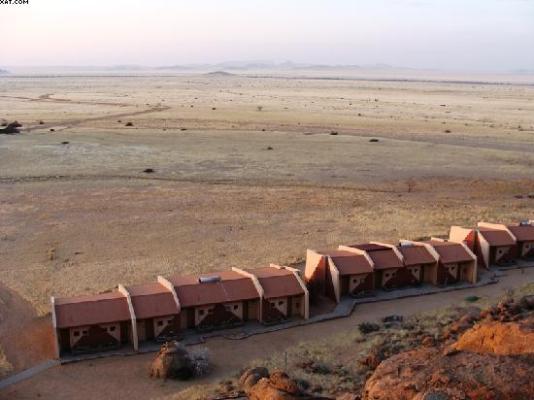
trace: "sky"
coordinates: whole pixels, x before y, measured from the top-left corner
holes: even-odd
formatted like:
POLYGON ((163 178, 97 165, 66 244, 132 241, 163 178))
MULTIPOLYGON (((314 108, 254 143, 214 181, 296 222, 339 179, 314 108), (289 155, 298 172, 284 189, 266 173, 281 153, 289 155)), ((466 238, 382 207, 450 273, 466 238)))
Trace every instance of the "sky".
POLYGON ((387 64, 391 66, 430 69, 473 71, 499 71, 534 70, 534 0, 239 0, 29 0, 29 4, 0 4, 0 66, 30 66, 49 65, 82 66, 137 65, 156 66, 235 61, 264 61, 340 65, 362 65, 387 64))

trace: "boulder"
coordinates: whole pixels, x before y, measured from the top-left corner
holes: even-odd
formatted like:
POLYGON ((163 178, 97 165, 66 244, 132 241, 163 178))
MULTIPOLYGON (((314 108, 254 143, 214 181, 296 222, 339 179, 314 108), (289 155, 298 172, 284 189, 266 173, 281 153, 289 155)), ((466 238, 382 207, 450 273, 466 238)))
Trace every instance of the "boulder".
POLYGON ((323 397, 317 397, 304 392, 299 386, 296 381, 292 379, 283 371, 275 371, 269 374, 266 368, 253 368, 246 371, 239 380, 240 384, 249 400, 330 400, 323 397), (257 377, 261 377, 255 384, 251 384, 257 377), (267 376, 261 376, 267 373, 267 376))
POLYGON ((156 357, 153 361, 150 368, 150 377, 166 379, 171 378, 184 380, 192 378, 194 375, 194 364, 186 348, 177 341, 165 343, 160 349, 156 357))
POLYGON ((269 372, 267 368, 263 367, 257 367, 253 368, 248 368, 240 377, 238 382, 239 386, 242 390, 246 392, 253 386, 262 378, 269 377, 269 372))
POLYGON ((498 322, 492 321, 479 324, 463 334, 453 346, 455 350, 473 352, 483 354, 511 355, 534 354, 534 315, 520 322, 498 322))

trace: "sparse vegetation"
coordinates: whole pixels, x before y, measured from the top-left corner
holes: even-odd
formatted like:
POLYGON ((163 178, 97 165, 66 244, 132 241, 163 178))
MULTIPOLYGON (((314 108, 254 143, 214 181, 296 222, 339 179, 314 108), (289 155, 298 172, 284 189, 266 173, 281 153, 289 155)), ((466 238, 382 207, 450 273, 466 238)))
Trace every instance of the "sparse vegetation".
POLYGON ((8 375, 8 374, 12 372, 13 368, 13 367, 8 361, 4 353, 0 347, 0 379, 8 375))
POLYGON ((472 296, 468 296, 463 299, 467 302, 474 303, 472 302, 476 302, 481 299, 480 298, 480 297, 473 295, 472 296))

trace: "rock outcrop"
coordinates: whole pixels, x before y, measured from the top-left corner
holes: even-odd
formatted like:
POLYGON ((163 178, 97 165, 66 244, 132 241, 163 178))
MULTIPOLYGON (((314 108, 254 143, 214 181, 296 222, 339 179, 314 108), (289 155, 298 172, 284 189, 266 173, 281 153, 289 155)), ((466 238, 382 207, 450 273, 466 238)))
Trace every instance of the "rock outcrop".
POLYGON ((317 397, 306 393, 298 386, 297 382, 290 378, 285 372, 279 371, 275 371, 271 373, 265 368, 261 367, 247 369, 239 380, 240 387, 245 393, 249 400, 330 400, 323 397, 317 397))
POLYGON ((450 400, 471 399, 529 399, 534 398, 534 383, 531 379, 530 372, 534 366, 533 358, 522 358, 463 352, 457 352, 447 356, 437 349, 427 348, 420 348, 394 356, 381 363, 372 376, 366 383, 363 393, 363 400, 413 400, 436 399, 450 400))
POLYGON ((534 316, 520 323, 516 322, 507 322, 503 323, 494 321, 482 323, 475 326, 470 330, 464 333, 452 347, 456 350, 473 352, 483 354, 510 355, 529 354, 534 354, 534 316))
POLYGON ((532 297, 526 297, 517 302, 508 300, 477 315, 472 314, 462 316, 449 332, 445 339, 451 339, 452 335, 461 334, 458 340, 450 345, 442 344, 442 347, 424 346, 398 354, 382 362, 367 381, 362 394, 363 400, 461 400, 534 399, 534 382, 531 378, 531 372, 534 368, 534 322, 532 297), (481 321, 469 329, 465 329, 477 321, 481 321))
POLYGON ((177 342, 170 342, 164 344, 160 349, 156 357, 153 361, 150 368, 150 377, 166 379, 170 378, 179 379, 189 379, 193 377, 194 373, 194 368, 192 360, 186 348, 177 342))

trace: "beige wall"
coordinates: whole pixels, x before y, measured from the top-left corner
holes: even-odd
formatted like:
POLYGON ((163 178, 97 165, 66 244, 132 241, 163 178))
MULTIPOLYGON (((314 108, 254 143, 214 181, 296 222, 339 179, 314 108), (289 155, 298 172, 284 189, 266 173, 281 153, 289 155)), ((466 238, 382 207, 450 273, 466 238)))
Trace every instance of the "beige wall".
POLYGON ((195 307, 195 326, 198 326, 202 321, 205 317, 206 318, 212 311, 213 313, 214 305, 211 305, 207 306, 195 307))
POLYGON ((288 314, 288 298, 286 297, 281 297, 277 298, 273 298, 268 300, 270 304, 283 314, 285 316, 289 315, 288 314))
POLYGON ((534 242, 524 242, 520 250, 521 252, 521 256, 523 256, 527 255, 530 251, 530 250, 534 248, 534 242))
POLYGON ((477 236, 478 241, 482 258, 483 264, 487 269, 490 265, 489 261, 490 253, 490 247, 488 242, 478 233, 477 236))
MULTIPOLYGON (((207 306, 195 307, 195 326, 197 326, 207 317, 209 313, 213 312, 215 305, 211 305, 207 306)), ((227 311, 231 312, 240 319, 243 319, 243 302, 234 302, 230 303, 225 303, 224 305, 227 311)))
POLYGON ((409 270, 413 277, 419 281, 421 281, 422 273, 422 266, 418 265, 413 265, 415 266, 410 266, 406 268, 409 270))
POLYGON ((507 246, 505 247, 497 247, 496 249, 495 256, 495 260, 496 262, 503 258, 503 256, 509 252, 511 248, 511 246, 507 246))
POLYGON ((154 318, 152 324, 153 322, 154 330, 154 336, 156 337, 161 334, 161 333, 167 326, 172 324, 174 317, 172 316, 168 316, 164 317, 154 318))
POLYGON ((449 240, 453 242, 457 242, 458 243, 466 241, 468 236, 473 230, 474 229, 465 228, 458 226, 451 226, 449 234, 449 240))
MULTIPOLYGON (((85 326, 83 327, 78 327, 69 329, 70 339, 70 344, 71 348, 76 345, 76 344, 83 336, 88 334, 90 326, 85 326)), ((107 331, 107 333, 113 337, 120 342, 121 335, 120 334, 120 323, 113 323, 109 324, 103 324, 99 326, 107 331)))
POLYGON ((307 283, 314 277, 315 270, 321 266, 324 261, 323 256, 319 254, 312 250, 308 249, 306 255, 306 262, 304 276, 307 283))
POLYGON ((447 264, 443 264, 443 266, 446 270, 447 268, 448 273, 456 279, 460 278, 459 277, 459 265, 456 263, 449 263, 447 264))
POLYGON ((394 278, 397 272, 397 269, 385 269, 383 270, 382 271, 382 278, 381 285, 383 286, 392 279, 394 278))
POLYGON ((369 274, 360 274, 356 275, 353 275, 349 276, 349 293, 351 293, 361 284, 363 284, 366 279, 368 275, 369 274))

